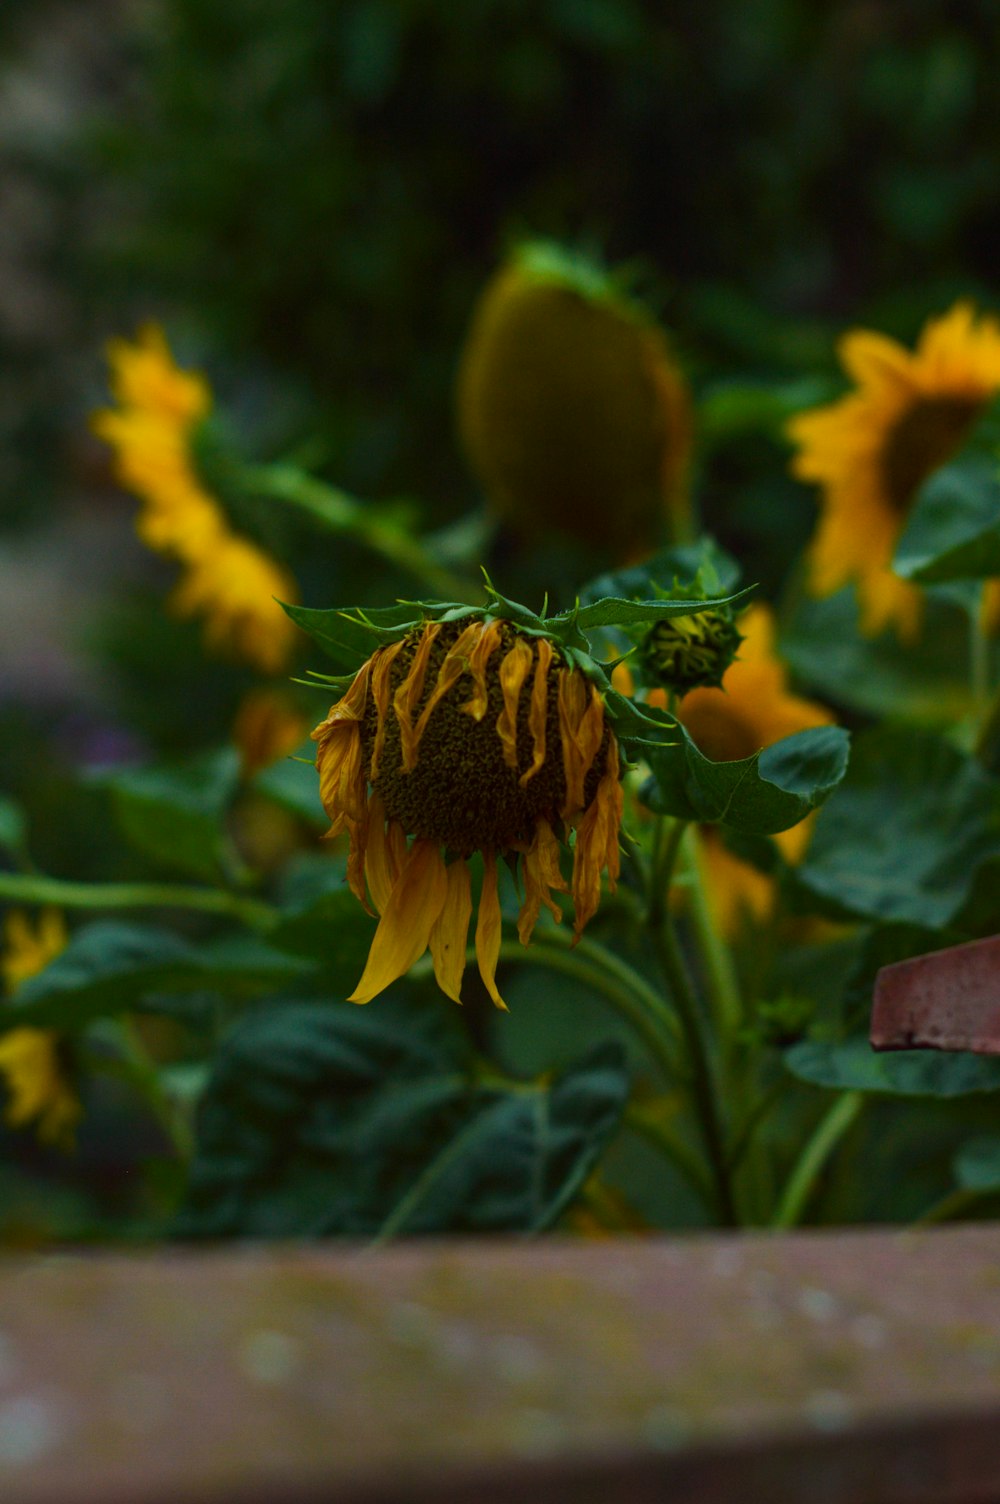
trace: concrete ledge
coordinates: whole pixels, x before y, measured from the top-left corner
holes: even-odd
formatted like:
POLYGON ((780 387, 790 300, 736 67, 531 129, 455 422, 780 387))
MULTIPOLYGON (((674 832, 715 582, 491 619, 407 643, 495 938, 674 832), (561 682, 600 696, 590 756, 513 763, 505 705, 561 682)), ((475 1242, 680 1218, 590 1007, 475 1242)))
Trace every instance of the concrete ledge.
POLYGON ((0 1500, 7 1504, 318 1504, 322 1501, 585 1501, 611 1498, 691 1504, 725 1500, 953 1504, 1000 1500, 1000 1228, 983 1224, 918 1233, 870 1232, 591 1242, 409 1244, 372 1254, 320 1246, 126 1255, 68 1255, 0 1260, 0 1500))

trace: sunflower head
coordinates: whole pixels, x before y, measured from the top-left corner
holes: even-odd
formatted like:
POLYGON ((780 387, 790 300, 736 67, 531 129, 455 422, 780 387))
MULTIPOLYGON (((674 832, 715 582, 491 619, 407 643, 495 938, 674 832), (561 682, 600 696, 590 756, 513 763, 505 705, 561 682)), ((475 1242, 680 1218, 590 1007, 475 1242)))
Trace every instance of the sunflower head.
POLYGON ((569 651, 548 635, 486 613, 466 612, 452 619, 421 621, 373 652, 315 732, 321 798, 332 823, 330 834, 350 834, 348 876, 358 897, 381 915, 368 964, 352 1000, 364 1003, 406 970, 429 945, 441 989, 458 1001, 472 904, 469 859, 481 854, 484 870, 475 943, 480 972, 495 1003, 503 1005, 493 977, 501 938, 496 858, 505 857, 524 883, 517 930, 527 945, 543 904, 558 921, 562 914, 552 892, 572 893, 578 936, 598 906, 602 870, 616 882, 621 805, 618 747, 599 689, 569 651), (561 853, 573 842, 572 883, 561 874, 561 853))
POLYGON ((793 475, 821 487, 819 524, 809 552, 810 580, 815 594, 826 595, 853 581, 858 593, 862 629, 871 636, 892 625, 901 639, 913 639, 919 628, 922 605, 920 589, 892 573, 892 559, 908 515, 923 482, 955 454, 1000 386, 1000 323, 959 302, 945 315, 927 322, 913 351, 879 333, 854 329, 842 339, 838 354, 855 387, 836 402, 795 416, 788 432, 797 449, 792 465, 793 475))
POLYGON ((691 446, 691 408, 688 390, 662 334, 650 316, 607 272, 548 243, 529 243, 509 258, 485 289, 473 317, 459 371, 457 401, 460 435, 472 468, 497 513, 521 533, 558 532, 620 560, 649 553, 666 526, 683 532, 687 513, 687 475, 691 446))

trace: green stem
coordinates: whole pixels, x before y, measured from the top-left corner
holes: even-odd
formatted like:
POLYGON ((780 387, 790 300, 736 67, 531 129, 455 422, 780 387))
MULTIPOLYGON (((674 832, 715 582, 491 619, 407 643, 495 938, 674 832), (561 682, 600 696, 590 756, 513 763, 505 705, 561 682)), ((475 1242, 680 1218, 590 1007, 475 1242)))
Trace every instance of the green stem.
POLYGON ((738 980, 729 947, 718 930, 708 897, 701 840, 697 828, 692 826, 687 830, 682 850, 690 879, 687 890, 693 933, 704 968, 712 1001, 719 1038, 727 1044, 735 1039, 743 1019, 743 1007, 738 980))
POLYGON ((709 1208, 714 1203, 714 1186, 703 1159, 691 1146, 658 1117, 632 1102, 626 1107, 623 1121, 625 1125, 659 1151, 672 1162, 709 1208))
POLYGON ((713 1173, 719 1214, 724 1225, 735 1226, 738 1222, 721 1104, 722 1100, 715 1050, 706 1019, 694 990, 669 913, 669 892, 674 866, 688 822, 676 819, 654 861, 649 899, 649 932, 686 1038, 690 1057, 695 1105, 713 1173))
POLYGON ((864 1095, 857 1091, 847 1091, 840 1096, 820 1121, 801 1153, 790 1175, 772 1220, 772 1226, 777 1229, 786 1229, 798 1225, 821 1170, 840 1141, 855 1122, 864 1103, 864 1095))
POLYGON ((289 503, 332 532, 353 537, 418 580, 440 598, 471 604, 481 604, 482 590, 439 563, 419 539, 380 518, 376 509, 343 491, 302 472, 292 465, 277 464, 240 468, 239 481, 249 492, 289 503))
POLYGON ((141 1097, 166 1134, 178 1158, 186 1163, 193 1155, 195 1147, 194 1133, 188 1121, 178 1109, 178 1104, 164 1088, 159 1070, 132 1023, 125 1018, 118 1020, 114 1032, 114 1042, 119 1052, 119 1062, 124 1076, 141 1097))
POLYGON ((273 926, 279 917, 277 911, 266 903, 220 889, 193 887, 179 884, 107 883, 71 882, 40 875, 0 873, 0 899, 21 903, 96 910, 141 907, 183 908, 233 917, 255 929, 266 930, 273 926))

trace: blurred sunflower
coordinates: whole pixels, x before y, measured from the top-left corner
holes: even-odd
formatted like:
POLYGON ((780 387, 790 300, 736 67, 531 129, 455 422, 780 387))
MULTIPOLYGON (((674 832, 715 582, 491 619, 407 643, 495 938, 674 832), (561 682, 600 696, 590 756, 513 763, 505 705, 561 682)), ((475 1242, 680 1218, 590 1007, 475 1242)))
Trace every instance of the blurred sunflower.
POLYGON ((863 632, 873 636, 891 624, 902 640, 911 640, 918 632, 922 606, 921 590, 891 572, 891 560, 909 510, 923 481, 956 452, 992 396, 1000 389, 1000 325, 992 317, 976 315, 971 306, 961 301, 943 316, 927 321, 914 351, 879 333, 858 329, 844 336, 838 349, 842 365, 857 387, 833 403, 798 415, 788 424, 788 434, 799 449, 792 462, 793 475, 822 487, 821 518, 809 552, 810 584, 817 594, 829 594, 852 580, 857 584, 863 632))
POLYGON ((487 285, 474 312, 461 361, 457 387, 458 426, 469 462, 497 514, 528 537, 552 529, 604 552, 615 562, 640 557, 656 546, 665 527, 680 536, 689 530, 692 417, 689 390, 663 335, 646 308, 624 293, 615 276, 549 242, 530 242, 518 248, 487 285))
MULTIPOLYGON (((697 688, 682 698, 676 713, 703 754, 717 761, 744 759, 779 739, 807 729, 832 723, 834 718, 826 708, 789 692, 785 667, 775 653, 776 628, 772 611, 762 603, 754 603, 737 619, 743 639, 739 655, 726 670, 721 688, 697 688)), ((762 921, 770 915, 775 900, 773 880, 730 852, 724 845, 716 826, 703 829, 703 851, 707 872, 709 900, 722 933, 735 934, 745 914, 762 921)), ((810 836, 810 818, 772 837, 786 861, 793 864, 802 859, 810 836)))
MULTIPOLYGON (((0 1073, 7 1091, 5 1122, 16 1129, 34 1123, 41 1141, 69 1147, 83 1109, 67 1075, 62 1047, 56 1031, 16 1026, 0 1033, 0 1073)), ((0 964, 6 991, 11 996, 26 980, 42 971, 66 946, 67 936, 61 915, 55 910, 43 910, 34 929, 26 916, 18 910, 7 913, 4 930, 5 947, 0 964)))
POLYGON ((289 662, 295 639, 295 629, 274 599, 297 600, 296 585, 289 572, 250 541, 235 534, 216 500, 201 486, 193 451, 193 436, 211 409, 211 395, 204 377, 178 369, 161 328, 146 324, 133 343, 117 338, 108 346, 112 394, 118 406, 93 414, 92 429, 114 449, 116 479, 144 503, 135 524, 144 543, 185 566, 186 572, 171 599, 171 608, 180 616, 204 615, 209 646, 237 655, 267 673, 277 673, 289 662))
POLYGON ((349 833, 348 878, 357 897, 381 915, 364 973, 350 1000, 364 1004, 407 971, 429 946, 438 986, 459 1002, 473 898, 468 858, 480 851, 484 866, 474 944, 480 973, 494 1004, 505 1007, 494 980, 501 939, 497 857, 519 867, 524 886, 517 933, 526 946, 543 904, 558 922, 562 914, 551 893, 572 892, 577 938, 598 907, 603 869, 614 887, 619 871, 618 835, 622 805, 617 741, 598 689, 548 636, 522 630, 505 620, 466 614, 457 620, 420 623, 372 654, 314 734, 323 805, 332 822, 330 834, 349 833), (560 854, 575 831, 571 886, 560 873, 560 854))

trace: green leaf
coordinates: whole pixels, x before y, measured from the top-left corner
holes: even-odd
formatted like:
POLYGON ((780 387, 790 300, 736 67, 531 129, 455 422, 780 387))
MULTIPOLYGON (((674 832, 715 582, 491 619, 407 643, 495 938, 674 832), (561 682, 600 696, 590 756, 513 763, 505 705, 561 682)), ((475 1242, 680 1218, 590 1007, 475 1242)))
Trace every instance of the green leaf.
POLYGON ((635 740, 633 746, 648 762, 653 775, 643 788, 641 798, 654 812, 706 823, 720 823, 746 834, 773 834, 791 827, 826 800, 844 776, 849 752, 849 733, 838 727, 815 727, 783 739, 747 759, 715 763, 702 754, 684 727, 677 723, 677 739, 670 745, 635 740))
POLYGON ((950 728, 975 709, 965 679, 955 673, 955 663, 964 663, 968 650, 968 621, 965 613, 929 597, 920 642, 911 646, 902 645, 891 630, 874 639, 861 635, 855 593, 850 587, 824 599, 801 598, 782 628, 781 653, 798 681, 835 704, 879 717, 887 716, 950 728))
POLYGON ((257 792, 320 830, 325 830, 330 824, 320 801, 318 776, 315 765, 315 744, 308 740, 293 756, 285 757, 265 768, 254 777, 251 787, 257 792))
POLYGON ((281 920, 268 934, 269 944, 322 963, 325 969, 335 968, 338 974, 351 979, 350 991, 363 970, 377 922, 364 912, 356 897, 347 885, 344 860, 331 852, 318 857, 301 858, 287 875, 280 899, 281 920))
POLYGON ((900 922, 936 929, 953 922, 971 893, 978 868, 1000 853, 1000 786, 973 761, 930 732, 891 727, 866 733, 856 739, 851 765, 832 805, 819 816, 804 862, 789 875, 791 886, 835 916, 900 922))
POLYGON ((574 1195, 617 1126, 629 1086, 618 1047, 597 1051, 550 1085, 496 1085, 476 1080, 464 1033, 438 1000, 423 1012, 405 987, 364 1012, 346 1005, 290 1002, 265 1006, 244 1018, 221 1047, 199 1115, 198 1144, 187 1201, 177 1228, 182 1236, 285 1236, 335 1234, 367 1237, 451 1231, 534 1231, 551 1224, 574 1195))
POLYGON ((164 865, 201 878, 216 880, 220 872, 220 855, 225 835, 224 819, 239 782, 239 753, 232 747, 201 754, 182 764, 106 770, 89 775, 94 784, 109 791, 116 818, 125 837, 145 854, 164 865))
POLYGON ((580 592, 580 603, 585 607, 606 597, 623 597, 631 600, 655 598, 658 591, 668 591, 675 584, 692 584, 698 576, 714 578, 720 593, 736 591, 740 578, 740 567, 736 560, 719 547, 712 537, 705 535, 694 543, 663 549, 643 563, 604 574, 589 582, 580 592))
POLYGON ((213 990, 249 996, 301 977, 309 963, 279 951, 250 936, 242 935, 198 947, 160 928, 103 921, 76 930, 66 949, 38 974, 22 984, 6 1013, 11 1022, 72 1032, 94 1019, 135 1007, 159 993, 213 990))
POLYGON ((346 672, 352 673, 385 641, 401 635, 407 628, 420 622, 432 610, 422 603, 403 603, 380 609, 353 607, 348 608, 314 609, 282 603, 284 609, 291 619, 315 641, 346 672))
POLYGON ((27 824, 24 812, 16 802, 6 796, 0 796, 0 850, 16 858, 22 856, 26 847, 27 824))
POLYGON ((983 1135, 967 1141, 954 1158, 953 1171, 958 1186, 964 1190, 980 1193, 1000 1191, 1000 1136, 983 1135))
POLYGON ((914 1050, 883 1053, 874 1052, 866 1037, 854 1037, 841 1042, 805 1041, 793 1046, 783 1057, 786 1068, 798 1079, 822 1087, 846 1090, 852 1089, 892 1096, 950 1098, 985 1092, 1000 1091, 1000 1061, 964 1052, 950 1053, 914 1050))
POLYGON ((919 489, 892 564, 896 573, 921 583, 987 578, 1000 572, 1000 402, 991 404, 959 452, 950 462, 934 471, 919 489))

